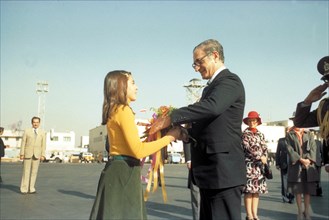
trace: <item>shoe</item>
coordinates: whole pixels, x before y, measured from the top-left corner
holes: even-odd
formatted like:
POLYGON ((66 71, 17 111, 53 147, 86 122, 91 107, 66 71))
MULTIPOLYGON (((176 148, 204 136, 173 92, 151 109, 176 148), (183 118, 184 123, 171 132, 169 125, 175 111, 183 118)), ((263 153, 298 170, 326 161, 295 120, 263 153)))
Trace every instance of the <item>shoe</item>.
POLYGON ((33 192, 29 192, 29 194, 36 194, 38 192, 34 191, 33 192))
POLYGON ((282 196, 283 203, 286 203, 290 201, 289 198, 285 197, 287 196, 282 196))
POLYGON ((27 195, 27 192, 21 192, 22 195, 27 195))

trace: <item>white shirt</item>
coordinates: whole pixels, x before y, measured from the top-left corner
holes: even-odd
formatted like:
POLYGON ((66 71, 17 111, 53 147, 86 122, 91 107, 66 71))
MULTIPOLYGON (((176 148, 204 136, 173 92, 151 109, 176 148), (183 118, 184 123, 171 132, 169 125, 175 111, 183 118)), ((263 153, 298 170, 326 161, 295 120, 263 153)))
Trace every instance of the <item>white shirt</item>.
POLYGON ((209 85, 215 78, 222 70, 227 69, 225 66, 223 66, 217 70, 213 75, 211 78, 211 79, 208 80, 207 84, 209 85))

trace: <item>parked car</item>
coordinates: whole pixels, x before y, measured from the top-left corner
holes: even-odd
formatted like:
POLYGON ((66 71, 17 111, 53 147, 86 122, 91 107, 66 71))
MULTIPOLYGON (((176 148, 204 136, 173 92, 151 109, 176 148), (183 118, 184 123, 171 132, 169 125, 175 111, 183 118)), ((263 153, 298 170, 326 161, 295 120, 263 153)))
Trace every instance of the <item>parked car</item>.
POLYGON ((92 153, 88 152, 83 152, 81 153, 80 154, 80 161, 83 162, 90 163, 94 161, 95 159, 92 153))
POLYGON ((72 154, 71 155, 69 161, 71 163, 79 163, 80 161, 80 154, 74 153, 72 154))
POLYGON ((181 163, 182 157, 180 153, 170 153, 168 156, 168 160, 167 158, 168 163, 181 163))
POLYGON ((60 163, 62 162, 64 158, 64 154, 63 153, 55 152, 46 152, 46 157, 44 161, 45 162, 51 162, 60 163))

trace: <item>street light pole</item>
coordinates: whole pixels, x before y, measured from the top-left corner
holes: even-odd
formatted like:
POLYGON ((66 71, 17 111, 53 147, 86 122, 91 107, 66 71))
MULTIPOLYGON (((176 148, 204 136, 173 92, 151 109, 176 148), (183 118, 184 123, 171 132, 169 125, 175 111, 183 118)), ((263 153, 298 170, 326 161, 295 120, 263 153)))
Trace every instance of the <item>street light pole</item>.
POLYGON ((38 95, 38 117, 40 117, 41 121, 41 126, 44 130, 45 126, 45 104, 46 94, 49 90, 48 89, 48 82, 44 81, 39 81, 38 83, 37 81, 37 86, 36 91, 38 95))

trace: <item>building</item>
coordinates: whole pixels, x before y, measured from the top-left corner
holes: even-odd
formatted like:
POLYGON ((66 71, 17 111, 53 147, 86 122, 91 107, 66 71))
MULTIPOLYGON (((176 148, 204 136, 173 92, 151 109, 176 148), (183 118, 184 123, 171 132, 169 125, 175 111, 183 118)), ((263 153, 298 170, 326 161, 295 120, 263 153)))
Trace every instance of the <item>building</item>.
POLYGON ((104 161, 108 156, 108 154, 106 150, 105 149, 106 140, 107 136, 107 130, 105 125, 101 125, 97 127, 89 130, 89 152, 93 153, 94 156, 97 161, 100 162, 104 161))
MULTIPOLYGON (((53 128, 48 132, 46 132, 46 155, 57 154, 65 154, 67 155, 71 153, 77 151, 81 151, 75 147, 75 134, 73 131, 67 132, 55 132, 53 128)), ((19 158, 19 156, 24 130, 5 130, 2 136, 3 142, 4 140, 5 145, 9 145, 9 148, 5 148, 5 157, 10 158, 19 158)))

